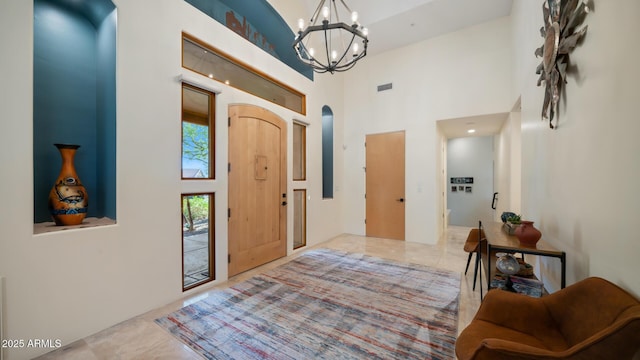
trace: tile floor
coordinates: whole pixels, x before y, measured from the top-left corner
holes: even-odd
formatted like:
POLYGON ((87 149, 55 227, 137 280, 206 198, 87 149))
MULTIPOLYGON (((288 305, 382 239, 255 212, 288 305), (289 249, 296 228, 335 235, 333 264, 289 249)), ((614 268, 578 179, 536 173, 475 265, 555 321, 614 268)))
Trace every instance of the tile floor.
MULTIPOLYGON (((153 322, 155 319, 207 296, 210 291, 231 286, 265 270, 278 266, 303 253, 302 251, 291 256, 275 261, 234 277, 228 281, 200 294, 188 297, 130 319, 42 356, 37 359, 79 359, 84 360, 101 359, 201 359, 201 357, 153 322)), ((463 251, 463 245, 470 228, 452 226, 447 230, 445 238, 435 245, 428 245, 392 240, 350 235, 342 235, 310 248, 329 248, 366 254, 399 261, 415 263, 447 269, 463 273, 468 254, 463 251)), ((479 288, 472 292, 473 274, 473 266, 466 276, 462 275, 459 320, 459 332, 472 320, 480 302, 479 288)))

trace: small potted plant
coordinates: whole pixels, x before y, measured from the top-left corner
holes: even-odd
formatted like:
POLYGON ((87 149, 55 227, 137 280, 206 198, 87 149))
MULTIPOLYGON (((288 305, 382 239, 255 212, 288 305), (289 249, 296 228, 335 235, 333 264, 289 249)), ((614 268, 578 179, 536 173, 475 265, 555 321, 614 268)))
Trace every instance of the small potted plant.
POLYGON ((505 224, 507 231, 509 235, 514 235, 514 233, 515 229, 521 225, 521 215, 511 214, 510 215, 506 217, 506 221, 505 224))

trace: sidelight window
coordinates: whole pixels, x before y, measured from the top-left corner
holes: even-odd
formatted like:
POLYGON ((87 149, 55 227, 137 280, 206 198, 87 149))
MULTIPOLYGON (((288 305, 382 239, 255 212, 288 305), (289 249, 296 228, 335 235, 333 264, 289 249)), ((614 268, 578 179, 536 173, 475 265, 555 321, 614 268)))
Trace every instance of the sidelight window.
POLYGON ((181 195, 182 219, 182 260, 183 291, 215 279, 214 254, 214 193, 208 190, 212 185, 211 179, 215 177, 214 157, 215 95, 210 91, 183 83, 182 88, 181 129, 182 134, 181 157, 181 177, 183 190, 181 195), (197 187, 202 193, 190 193, 191 189, 199 181, 197 187))
POLYGON ((192 179, 203 178, 210 179, 214 178, 213 164, 214 158, 212 150, 213 128, 214 128, 212 119, 215 113, 214 103, 214 95, 212 92, 195 87, 187 84, 182 84, 182 179, 192 179))
POLYGON ((306 246, 306 189, 294 189, 294 249, 297 249, 306 246))
POLYGON ((182 194, 182 220, 183 225, 182 232, 183 272, 183 291, 215 279, 214 272, 214 268, 213 227, 213 205, 214 194, 182 194))
POLYGON ((301 181, 306 180, 306 126, 300 123, 294 122, 293 125, 293 181, 301 181))

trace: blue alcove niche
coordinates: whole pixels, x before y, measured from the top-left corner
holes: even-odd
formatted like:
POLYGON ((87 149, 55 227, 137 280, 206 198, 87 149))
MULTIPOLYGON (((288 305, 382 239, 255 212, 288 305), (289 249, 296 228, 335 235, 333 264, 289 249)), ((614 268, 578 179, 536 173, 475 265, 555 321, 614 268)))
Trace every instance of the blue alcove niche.
POLYGON ((33 118, 34 204, 34 223, 52 222, 48 209, 48 194, 60 171, 61 157, 53 143, 64 143, 80 145, 75 157, 75 169, 89 196, 89 207, 87 218, 108 218, 116 221, 116 49, 117 9, 110 0, 34 0, 33 118))

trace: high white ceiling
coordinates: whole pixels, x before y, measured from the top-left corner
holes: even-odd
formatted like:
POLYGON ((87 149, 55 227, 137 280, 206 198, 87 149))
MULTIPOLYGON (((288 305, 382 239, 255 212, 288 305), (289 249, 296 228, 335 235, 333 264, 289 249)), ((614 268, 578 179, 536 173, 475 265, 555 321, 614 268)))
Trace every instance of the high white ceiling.
MULTIPOLYGON (((344 0, 352 11, 357 11, 359 15, 359 22, 369 29, 369 39, 368 56, 377 54, 424 40, 510 15, 513 0, 344 0)), ((438 121, 438 125, 447 138, 474 136, 489 136, 498 133, 509 113, 485 114, 465 118, 449 119, 438 121), (466 131, 472 127, 476 132, 471 134, 466 131)), ((301 0, 304 4, 306 10, 310 18, 321 0, 301 0)))
MULTIPOLYGON (((510 15, 513 0, 344 0, 352 11, 357 11, 359 15, 359 22, 369 29, 369 45, 368 54, 373 55, 399 47, 461 29, 510 15)), ((318 6, 320 0, 301 0, 304 4, 309 17, 318 6)))

